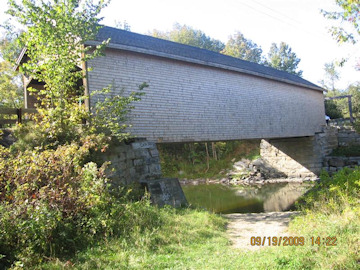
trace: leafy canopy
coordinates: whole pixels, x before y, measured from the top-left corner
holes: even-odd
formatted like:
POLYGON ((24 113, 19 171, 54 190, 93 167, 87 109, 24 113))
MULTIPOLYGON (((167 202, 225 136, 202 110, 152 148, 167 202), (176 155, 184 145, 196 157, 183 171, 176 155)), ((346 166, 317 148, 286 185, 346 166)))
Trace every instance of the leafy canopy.
POLYGON ((245 38, 243 34, 242 33, 238 31, 232 37, 231 35, 229 39, 225 46, 224 50, 221 51, 221 53, 238 58, 248 61, 257 63, 261 64, 263 62, 262 57, 262 49, 257 44, 250 40, 245 38))
POLYGON ((185 25, 181 25, 177 22, 173 27, 173 29, 169 32, 163 32, 154 29, 151 35, 155 37, 164 39, 168 40, 201 48, 217 52, 219 52, 224 49, 224 45, 221 41, 211 38, 204 33, 200 30, 194 29, 192 27, 185 25))
MULTIPOLYGON (((94 40, 100 28, 100 19, 99 15, 102 9, 107 6, 109 0, 25 0, 19 1, 9 0, 9 8, 7 12, 15 20, 23 26, 25 30, 18 39, 19 46, 26 49, 27 61, 21 62, 19 68, 26 76, 44 84, 44 89, 37 90, 31 89, 37 97, 39 101, 37 105, 39 113, 35 127, 41 135, 48 138, 43 141, 43 145, 54 144, 76 140, 87 132, 106 132, 110 135, 122 139, 130 134, 123 134, 126 125, 120 122, 125 119, 125 115, 132 107, 131 102, 139 100, 140 92, 134 92, 128 97, 113 96, 102 104, 97 104, 93 112, 99 112, 98 108, 106 105, 113 105, 119 107, 107 109, 111 111, 111 118, 104 118, 101 113, 92 114, 84 105, 89 97, 85 96, 82 81, 85 77, 86 72, 83 63, 103 54, 104 49, 109 40, 104 41, 97 46, 83 46, 87 40, 94 40), (91 125, 81 125, 84 121, 94 123, 91 125), (97 120, 98 116, 103 121, 97 120)), ((141 85, 140 90, 146 87, 141 85)))
POLYGON ((18 46, 15 41, 17 33, 12 34, 14 35, 3 35, 0 40, 0 107, 5 107, 18 108, 22 107, 23 103, 23 91, 21 85, 21 80, 18 72, 14 71, 14 68, 12 64, 19 54, 20 50, 18 46))
POLYGON ((18 40, 21 47, 26 49, 26 54, 30 60, 20 66, 21 71, 35 79, 46 84, 45 89, 38 94, 43 95, 42 104, 46 107, 51 107, 64 109, 66 105, 66 99, 76 97, 74 91, 77 81, 83 77, 83 73, 76 67, 80 67, 82 61, 87 61, 97 56, 101 51, 101 47, 96 48, 92 54, 85 53, 92 48, 83 46, 85 41, 94 38, 99 28, 99 23, 101 19, 98 16, 102 8, 107 4, 102 0, 95 4, 89 0, 84 1, 74 0, 50 0, 46 1, 24 0, 18 5, 15 0, 9 0, 10 9, 6 11, 22 25, 27 29, 18 40))
POLYGON ((346 42, 356 43, 360 35, 360 0, 335 0, 336 4, 341 8, 341 11, 328 11, 322 10, 323 15, 327 18, 331 20, 341 21, 342 22, 347 22, 351 26, 352 30, 348 30, 341 26, 331 28, 331 32, 333 36, 339 43, 346 42))
POLYGON ((299 76, 303 75, 301 70, 297 70, 300 60, 292 50, 286 43, 282 42, 278 48, 274 42, 267 57, 266 61, 262 54, 263 52, 260 46, 259 46, 251 40, 247 39, 241 32, 237 31, 234 35, 229 37, 226 45, 220 41, 210 37, 200 30, 197 30, 189 26, 176 23, 171 31, 167 32, 163 32, 155 29, 150 33, 153 37, 165 39, 179 43, 193 46, 217 52, 244 60, 267 65, 277 69, 285 71, 299 76))
POLYGON ((339 72, 337 68, 338 66, 337 64, 333 62, 328 62, 330 63, 325 63, 324 67, 325 75, 325 80, 324 80, 321 82, 324 88, 328 90, 335 91, 336 89, 335 85, 336 83, 340 78, 339 72))
MULTIPOLYGON (((328 19, 340 22, 340 26, 333 26, 330 31, 334 39, 339 43, 349 43, 356 44, 360 37, 360 0, 335 0, 336 4, 340 7, 340 11, 328 11, 322 10, 323 15, 328 19)), ((359 60, 355 67, 356 70, 360 70, 360 62, 359 60)), ((349 59, 343 59, 339 65, 341 66, 349 59)))
POLYGON ((274 68, 281 70, 300 76, 302 75, 302 71, 301 70, 297 71, 300 60, 297 56, 292 50, 290 46, 284 42, 281 42, 279 46, 275 43, 272 43, 270 50, 268 54, 268 58, 265 62, 265 64, 274 68))
POLYGON ((23 91, 19 84, 17 74, 13 70, 12 65, 7 61, 5 60, 0 62, 0 107, 18 108, 22 107, 23 100, 22 95, 23 97, 23 91))

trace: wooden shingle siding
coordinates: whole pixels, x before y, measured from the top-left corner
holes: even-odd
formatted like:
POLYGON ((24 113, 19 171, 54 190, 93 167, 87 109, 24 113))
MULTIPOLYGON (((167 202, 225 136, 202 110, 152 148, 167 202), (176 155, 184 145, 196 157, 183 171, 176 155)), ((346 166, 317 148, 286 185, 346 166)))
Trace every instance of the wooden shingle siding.
MULTIPOLYGON (((140 102, 135 103, 135 108, 131 114, 132 133, 139 137, 144 137, 153 142, 174 142, 207 141, 265 138, 273 138, 311 136, 320 130, 325 121, 324 116, 324 97, 321 91, 228 70, 159 57, 121 50, 107 49, 106 56, 97 58, 88 63, 93 69, 88 76, 90 92, 98 90, 111 84, 114 90, 119 94, 123 88, 125 95, 137 89, 137 85, 147 81, 149 87, 145 89, 146 94, 140 102)), ((91 103, 96 102, 92 98, 91 103)))

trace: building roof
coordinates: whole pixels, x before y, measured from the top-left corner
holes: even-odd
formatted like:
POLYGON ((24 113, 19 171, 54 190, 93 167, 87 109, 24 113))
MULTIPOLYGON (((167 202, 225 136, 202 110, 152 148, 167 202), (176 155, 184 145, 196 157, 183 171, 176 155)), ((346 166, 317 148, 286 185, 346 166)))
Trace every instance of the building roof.
POLYGON ((100 29, 95 41, 89 41, 85 43, 88 45, 94 45, 107 39, 110 38, 109 48, 125 50, 148 54, 162 57, 184 61, 236 71, 243 73, 283 82, 308 88, 321 91, 325 91, 324 89, 296 75, 269 67, 218 53, 204 49, 182 44, 145 35, 135 33, 115 28, 105 26, 100 29))

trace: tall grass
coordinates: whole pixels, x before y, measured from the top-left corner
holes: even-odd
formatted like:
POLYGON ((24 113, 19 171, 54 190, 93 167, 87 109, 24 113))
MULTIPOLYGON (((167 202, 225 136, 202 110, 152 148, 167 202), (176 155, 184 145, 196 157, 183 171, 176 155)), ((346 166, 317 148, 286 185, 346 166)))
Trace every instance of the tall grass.
POLYGON ((67 261, 55 260, 37 267, 43 269, 359 269, 360 263, 360 223, 359 190, 360 168, 354 171, 346 170, 340 172, 331 178, 327 174, 322 175, 322 181, 307 195, 299 206, 301 214, 291 221, 289 234, 295 236, 302 236, 306 239, 304 246, 287 246, 266 247, 258 250, 233 249, 225 231, 226 219, 208 212, 191 209, 185 209, 177 210, 169 208, 160 209, 147 205, 138 204, 136 209, 145 215, 148 210, 153 218, 157 217, 161 221, 141 230, 135 226, 129 229, 129 236, 116 238, 92 247, 67 261), (312 243, 311 237, 337 237, 336 246, 312 243))

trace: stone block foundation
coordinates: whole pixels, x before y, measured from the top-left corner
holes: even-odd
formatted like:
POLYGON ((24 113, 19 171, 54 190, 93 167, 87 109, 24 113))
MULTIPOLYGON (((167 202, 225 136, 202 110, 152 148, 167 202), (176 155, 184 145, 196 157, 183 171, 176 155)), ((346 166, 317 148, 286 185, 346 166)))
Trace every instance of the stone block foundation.
POLYGON ((110 175, 109 177, 114 184, 129 184, 146 180, 151 180, 161 178, 161 170, 159 154, 155 143, 146 141, 146 139, 136 138, 133 142, 129 143, 123 142, 116 146, 112 147, 105 152, 103 158, 104 161, 111 161, 108 171, 110 175))
POLYGON ((274 139, 262 139, 260 146, 260 153, 263 160, 277 171, 283 173, 289 177, 315 177, 319 175, 323 167, 323 159, 332 152, 332 150, 338 146, 338 134, 336 129, 329 127, 324 127, 322 131, 314 135, 316 136, 274 139))

